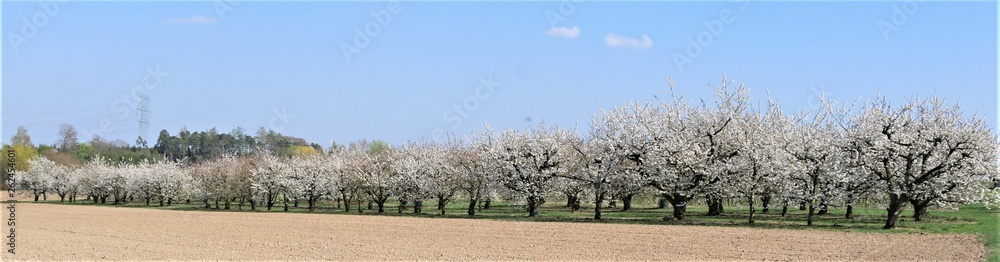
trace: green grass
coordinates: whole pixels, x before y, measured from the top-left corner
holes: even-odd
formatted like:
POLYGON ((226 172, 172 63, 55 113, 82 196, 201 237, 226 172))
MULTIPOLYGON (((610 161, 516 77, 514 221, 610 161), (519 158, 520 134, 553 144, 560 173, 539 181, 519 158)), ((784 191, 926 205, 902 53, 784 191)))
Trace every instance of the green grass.
MULTIPOLYGON (((593 220, 593 206, 585 206, 575 213, 556 201, 548 202, 540 208, 538 217, 528 218, 523 207, 495 201, 490 209, 478 210, 474 218, 467 215, 468 202, 453 202, 446 205, 446 215, 440 215, 433 200, 425 202, 422 214, 412 214, 412 208, 398 214, 398 203, 386 203, 385 213, 379 213, 364 206, 362 215, 490 219, 518 221, 609 223, 664 225, 695 225, 793 229, 885 233, 894 233, 975 234, 980 236, 990 252, 987 261, 1000 261, 1000 210, 989 210, 981 205, 969 205, 956 210, 931 210, 925 220, 918 222, 911 220, 912 210, 907 211, 894 230, 881 230, 885 217, 885 210, 876 208, 855 207, 853 219, 844 219, 844 209, 831 208, 828 214, 815 217, 813 226, 806 226, 807 212, 798 210, 797 206, 790 206, 786 216, 780 216, 781 206, 775 206, 766 214, 757 209, 756 224, 747 224, 748 208, 726 206, 724 214, 717 216, 707 216, 707 206, 690 205, 683 221, 662 221, 663 217, 671 214, 671 208, 657 209, 652 200, 633 202, 633 210, 620 212, 620 208, 602 208, 602 220, 593 220)), ((200 203, 182 204, 160 207, 155 202, 148 206, 138 202, 132 202, 124 206, 129 207, 187 211, 219 212, 283 212, 283 205, 278 203, 269 211, 259 205, 257 211, 249 211, 249 205, 244 206, 240 211, 234 202, 230 210, 206 208, 200 203)), ((356 204, 349 213, 342 209, 333 209, 333 202, 324 202, 312 213, 359 215, 356 204)), ((297 208, 289 206, 289 213, 309 213, 304 202, 297 208)), ((90 202, 64 203, 51 200, 45 203, 77 205, 97 205, 90 202)))

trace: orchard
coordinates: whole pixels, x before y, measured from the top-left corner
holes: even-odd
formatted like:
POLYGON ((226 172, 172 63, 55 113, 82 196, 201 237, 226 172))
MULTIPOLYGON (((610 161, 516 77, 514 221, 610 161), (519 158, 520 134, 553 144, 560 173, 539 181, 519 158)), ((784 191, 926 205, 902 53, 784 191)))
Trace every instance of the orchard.
POLYGON ((912 220, 920 221, 930 208, 953 208, 972 203, 996 207, 1000 193, 990 186, 999 179, 997 133, 980 117, 966 117, 958 106, 936 97, 914 98, 896 105, 883 96, 854 105, 824 100, 821 107, 787 116, 776 101, 768 100, 763 107, 755 107, 748 88, 724 80, 711 99, 690 100, 669 91, 656 103, 631 102, 624 106, 604 109, 593 117, 587 134, 546 123, 524 130, 496 130, 486 127, 484 131, 463 136, 451 136, 443 141, 412 141, 397 146, 361 141, 323 153, 282 156, 261 152, 246 152, 195 162, 187 160, 113 161, 98 156, 80 167, 63 167, 41 156, 29 161, 27 170, 18 172, 20 190, 32 193, 36 201, 54 193, 62 201, 120 205, 131 203, 165 206, 196 203, 206 208, 268 210, 304 206, 312 211, 322 205, 350 212, 386 212, 387 203, 394 203, 400 213, 407 210, 445 214, 447 203, 468 203, 468 216, 476 216, 476 208, 498 200, 518 204, 529 217, 539 216, 539 205, 558 198, 577 213, 582 205, 593 206, 593 219, 600 220, 605 203, 620 203, 626 211, 636 197, 654 197, 672 208, 663 220, 684 220, 689 204, 706 202, 710 215, 722 213, 725 201, 737 201, 748 208, 747 222, 753 224, 759 209, 781 206, 783 216, 790 206, 808 209, 808 225, 831 207, 845 207, 847 219, 861 199, 873 200, 886 211, 883 229, 895 228, 906 210, 912 210, 912 220), (424 207, 425 200, 438 206, 424 207))

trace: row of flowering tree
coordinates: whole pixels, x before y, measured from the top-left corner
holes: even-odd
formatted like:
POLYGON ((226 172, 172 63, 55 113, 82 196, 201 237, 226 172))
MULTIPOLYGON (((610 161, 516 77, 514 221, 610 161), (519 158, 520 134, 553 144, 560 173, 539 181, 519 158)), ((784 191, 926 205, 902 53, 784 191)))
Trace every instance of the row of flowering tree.
POLYGON ((545 123, 526 130, 507 129, 486 131, 443 141, 414 141, 395 146, 360 141, 325 154, 288 157, 265 155, 227 156, 193 165, 165 162, 146 162, 135 165, 111 165, 99 158, 81 167, 67 169, 42 158, 35 159, 22 177, 21 186, 38 196, 53 193, 74 202, 80 194, 97 203, 122 204, 135 201, 168 205, 178 201, 201 202, 206 208, 250 205, 250 210, 297 207, 303 202, 312 211, 322 202, 361 212, 363 204, 384 213, 387 202, 396 202, 400 212, 411 207, 415 213, 423 212, 424 201, 432 199, 441 215, 449 202, 468 201, 468 215, 475 215, 476 207, 502 197, 524 206, 528 216, 537 216, 541 205, 553 197, 565 197, 567 206, 576 211, 584 202, 594 206, 594 219, 601 219, 605 201, 621 202, 626 211, 636 195, 653 194, 673 208, 664 219, 684 219, 687 206, 697 200, 707 203, 710 215, 722 213, 724 199, 736 199, 749 207, 749 223, 754 223, 758 205, 766 212, 774 202, 780 204, 784 216, 790 203, 808 208, 807 224, 830 206, 844 206, 850 219, 855 204, 862 198, 881 200, 887 211, 884 228, 894 228, 906 205, 912 206, 915 220, 920 220, 930 206, 951 207, 969 203, 997 204, 998 192, 987 185, 998 176, 998 138, 982 118, 964 116, 959 107, 937 98, 913 99, 895 107, 882 96, 856 107, 825 100, 817 109, 787 116, 776 101, 767 100, 764 107, 754 107, 747 88, 724 80, 711 100, 691 100, 669 92, 656 103, 634 103, 603 110, 593 118, 587 135, 545 123))

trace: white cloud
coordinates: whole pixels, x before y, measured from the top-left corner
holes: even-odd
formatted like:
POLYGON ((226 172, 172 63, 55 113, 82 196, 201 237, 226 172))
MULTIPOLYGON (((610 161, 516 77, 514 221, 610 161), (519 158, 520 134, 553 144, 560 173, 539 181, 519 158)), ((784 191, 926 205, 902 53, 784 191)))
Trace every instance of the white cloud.
POLYGON ((581 33, 578 27, 575 26, 571 28, 565 27, 553 27, 546 31, 546 34, 550 36, 557 37, 571 38, 575 38, 581 33))
POLYGON ((165 22, 169 23, 182 24, 213 24, 217 22, 216 18, 212 18, 201 16, 193 16, 186 18, 177 18, 165 20, 165 22))
POLYGON ((609 33, 605 38, 605 42, 608 46, 615 47, 626 47, 643 49, 644 48, 651 48, 653 44, 652 40, 646 35, 641 35, 641 40, 624 36, 618 35, 619 34, 609 33))

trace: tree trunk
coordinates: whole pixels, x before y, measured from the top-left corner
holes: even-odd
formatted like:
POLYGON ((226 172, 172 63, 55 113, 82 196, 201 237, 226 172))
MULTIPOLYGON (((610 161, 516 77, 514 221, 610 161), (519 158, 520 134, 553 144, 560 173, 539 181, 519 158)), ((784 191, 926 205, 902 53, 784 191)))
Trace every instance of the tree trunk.
POLYGON ((372 204, 375 204, 371 201, 368 201, 367 205, 368 203, 367 209, 370 210, 374 209, 374 205, 372 204))
POLYGON ((251 211, 256 211, 256 203, 255 199, 251 198, 250 200, 249 198, 249 202, 251 207, 251 211))
POLYGON ((286 212, 288 211, 289 207, 288 203, 289 203, 287 195, 283 195, 283 211, 286 212))
POLYGON ((384 206, 385 200, 379 200, 381 201, 377 201, 378 213, 384 213, 384 206))
POLYGON ((808 209, 809 213, 808 211, 807 225, 812 227, 813 223, 813 218, 815 211, 815 205, 811 204, 809 204, 808 209))
POLYGON ((765 214, 769 213, 769 208, 771 200, 771 196, 768 194, 766 194, 761 197, 762 203, 762 208, 761 213, 765 214))
POLYGON ((673 209, 672 214, 674 219, 679 220, 683 220, 686 210, 686 205, 683 205, 671 203, 672 209, 673 209))
POLYGON ((470 200, 468 208, 468 212, 467 212, 469 216, 474 216, 475 214, 475 208, 477 203, 476 199, 472 198, 470 198, 470 200))
POLYGON ((634 195, 635 194, 628 194, 622 198, 623 206, 622 211, 629 211, 631 208, 632 202, 634 195))
POLYGON ((913 215, 913 220, 918 222, 923 220, 921 219, 926 216, 927 212, 926 209, 928 208, 925 206, 913 206, 914 210, 913 215))
POLYGON ((439 195, 438 200, 437 208, 441 215, 445 215, 446 213, 446 206, 448 202, 447 196, 440 196, 439 195))
POLYGON ((722 208, 722 199, 718 197, 714 196, 709 196, 707 201, 708 203, 709 210, 707 214, 707 215, 712 216, 716 216, 721 215, 723 211, 722 208))
POLYGON ((927 209, 930 203, 930 200, 926 200, 922 201, 914 199, 910 199, 909 201, 912 206, 914 210, 912 218, 916 221, 922 221, 923 217, 927 216, 927 209))
POLYGON ((846 203, 845 201, 846 206, 845 219, 852 219, 853 217, 853 205, 858 202, 857 201, 853 191, 849 191, 846 198, 846 203))
POLYGON ((672 206, 672 211, 673 219, 679 220, 683 220, 686 212, 686 208, 688 200, 690 199, 686 196, 678 194, 665 195, 672 206))
POLYGON ((342 199, 344 204, 345 212, 349 212, 350 210, 350 199, 349 199, 347 194, 347 190, 340 190, 341 196, 342 194, 342 199))
POLYGON ((750 224, 754 224, 755 223, 754 218, 755 220, 755 216, 754 197, 752 193, 748 198, 748 205, 750 214, 748 223, 750 224))
POLYGON ((401 214, 403 213, 403 211, 406 207, 407 201, 405 200, 400 200, 400 205, 398 207, 398 213, 401 214))
POLYGON ((528 202, 528 206, 527 208, 528 214, 529 212, 528 217, 535 217, 539 214, 537 209, 541 198, 532 196, 527 198, 528 202))
POLYGON ((666 208, 668 201, 664 198, 660 197, 662 198, 658 198, 657 204, 657 208, 660 209, 666 208))
POLYGON ((784 217, 786 216, 788 209, 788 203, 789 202, 785 201, 782 206, 781 216, 784 217))
POLYGON ((889 194, 890 201, 887 210, 887 217, 885 225, 884 224, 883 229, 891 229, 895 228, 900 217, 904 209, 905 204, 910 199, 904 194, 889 194))
MULTIPOLYGON (((595 194, 595 212, 594 219, 597 220, 601 220, 602 218, 601 207, 604 197, 604 192, 600 192, 600 193, 595 194)), ((597 190, 600 191, 600 189, 597 190)))
POLYGON ((483 207, 481 208, 487 210, 491 208, 491 202, 492 202, 490 198, 487 198, 484 203, 483 207))
POLYGON ((415 200, 414 201, 414 208, 413 213, 416 214, 422 213, 422 211, 423 203, 421 199, 417 199, 415 200))
POLYGON ((805 201, 801 201, 803 202, 800 202, 799 209, 801 211, 803 211, 807 209, 807 206, 805 201))
POLYGON ((828 205, 826 202, 826 200, 822 200, 820 203, 819 208, 817 215, 826 215, 828 212, 828 205))

